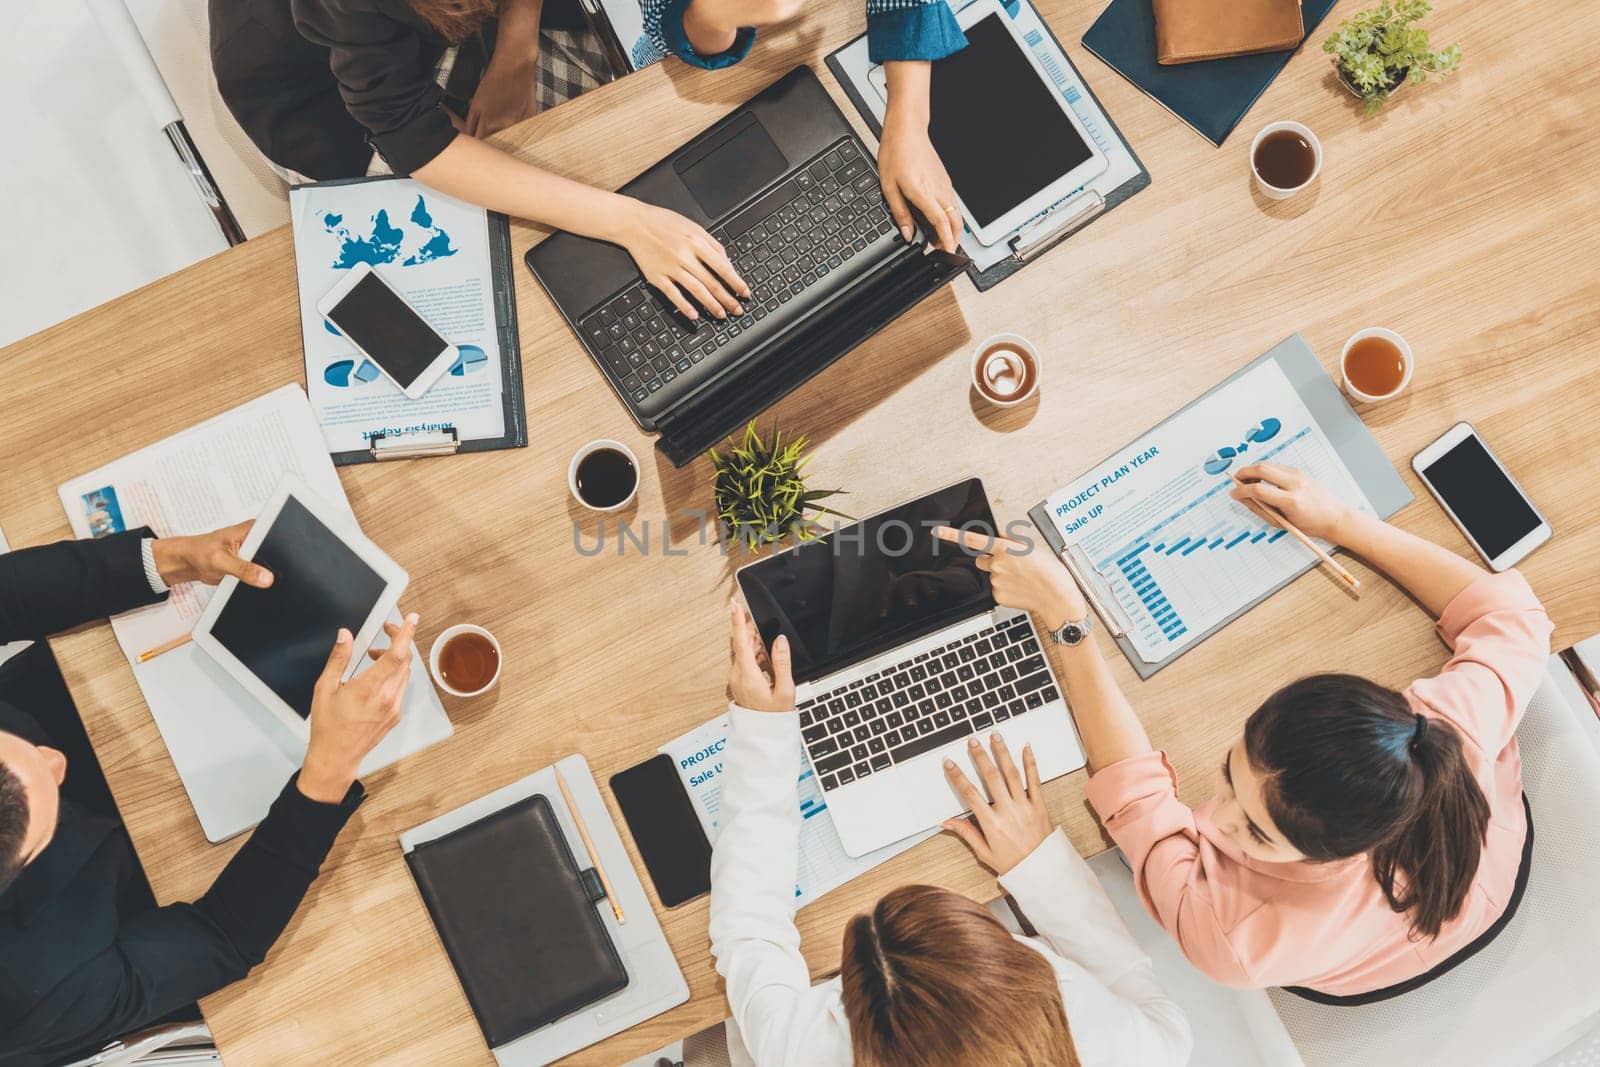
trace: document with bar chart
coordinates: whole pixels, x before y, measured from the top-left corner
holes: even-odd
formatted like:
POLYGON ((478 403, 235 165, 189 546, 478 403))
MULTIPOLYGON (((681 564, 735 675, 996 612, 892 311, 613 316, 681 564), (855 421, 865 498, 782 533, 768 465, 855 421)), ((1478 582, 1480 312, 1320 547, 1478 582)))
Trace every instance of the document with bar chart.
POLYGON ((1264 360, 1050 497, 1042 508, 1101 607, 1113 615, 1138 654, 1147 664, 1164 661, 1304 570, 1316 559, 1308 549, 1231 498, 1231 473, 1253 462, 1267 461, 1304 470, 1354 507, 1373 511, 1366 495, 1276 360, 1264 360))

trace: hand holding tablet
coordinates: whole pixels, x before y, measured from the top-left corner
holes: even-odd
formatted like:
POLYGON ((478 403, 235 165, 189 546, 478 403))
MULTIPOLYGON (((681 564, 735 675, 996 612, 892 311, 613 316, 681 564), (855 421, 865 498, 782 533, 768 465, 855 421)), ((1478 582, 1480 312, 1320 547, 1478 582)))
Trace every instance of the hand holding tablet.
POLYGON ((293 475, 277 487, 239 547, 238 557, 271 571, 272 581, 264 588, 242 583, 233 573, 223 578, 192 634, 195 644, 298 737, 309 742, 313 731, 307 723, 327 686, 324 681, 336 635, 346 630, 352 637, 335 650, 340 684, 349 680, 409 581, 406 572, 361 533, 348 513, 321 500, 293 475))
POLYGON ((297 785, 307 798, 324 803, 338 803, 345 797, 366 755, 398 724, 412 665, 412 644, 419 616, 414 613, 407 615, 403 625, 384 624, 391 643, 387 650, 369 650, 375 665, 347 681, 342 680, 354 657, 353 636, 348 629, 341 629, 314 690, 308 748, 297 785))
POLYGON ((214 586, 230 575, 253 587, 265 588, 271 584, 273 576, 265 567, 241 558, 239 552, 253 525, 252 520, 205 534, 159 538, 152 542, 151 552, 160 577, 169 586, 192 581, 214 586))

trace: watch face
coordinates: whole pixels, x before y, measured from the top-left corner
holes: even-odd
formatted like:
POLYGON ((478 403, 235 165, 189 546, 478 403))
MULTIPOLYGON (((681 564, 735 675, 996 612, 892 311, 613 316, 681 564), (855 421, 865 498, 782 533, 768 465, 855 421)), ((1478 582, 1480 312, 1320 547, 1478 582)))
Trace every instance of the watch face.
POLYGON ((1063 640, 1068 644, 1074 645, 1082 641, 1085 635, 1085 631, 1080 625, 1073 623, 1065 626, 1061 632, 1063 640))

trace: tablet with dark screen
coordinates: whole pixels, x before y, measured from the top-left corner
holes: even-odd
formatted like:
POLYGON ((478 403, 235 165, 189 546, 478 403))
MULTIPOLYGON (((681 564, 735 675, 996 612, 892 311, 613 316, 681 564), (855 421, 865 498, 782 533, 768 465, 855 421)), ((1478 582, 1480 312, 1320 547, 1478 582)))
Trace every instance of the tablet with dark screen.
POLYGON ((949 175, 969 223, 985 244, 999 238, 994 228, 1008 230, 1068 194, 1105 169, 1106 160, 1024 44, 1015 35, 1001 6, 984 2, 962 12, 961 20, 968 42, 965 48, 931 64, 929 137, 949 175))
POLYGON ((275 580, 263 590, 228 579, 219 590, 195 631, 195 641, 300 733, 310 715, 314 688, 327 663, 340 627, 348 629, 356 640, 349 675, 395 605, 407 579, 404 572, 353 529, 353 524, 302 490, 281 487, 243 545, 241 553, 270 570, 275 580))

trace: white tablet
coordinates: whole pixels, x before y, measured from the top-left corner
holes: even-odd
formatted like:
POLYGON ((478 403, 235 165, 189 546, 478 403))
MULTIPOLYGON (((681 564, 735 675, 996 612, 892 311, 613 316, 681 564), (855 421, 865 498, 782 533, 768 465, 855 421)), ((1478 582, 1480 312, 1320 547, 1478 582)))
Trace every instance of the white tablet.
POLYGON ((299 479, 290 474, 273 492, 241 548, 241 555, 266 567, 275 577, 270 588, 256 589, 228 576, 220 584, 193 631, 193 641, 302 740, 308 738, 313 689, 326 664, 341 626, 354 634, 353 654, 344 678, 353 675, 409 581, 407 573, 361 533, 348 513, 315 496, 299 479))
POLYGON ((929 137, 951 179, 966 223, 982 245, 993 245, 1014 233, 1029 219, 1067 197, 1107 169, 1108 161, 997 0, 977 0, 956 15, 969 43, 965 48, 932 64, 929 137))

